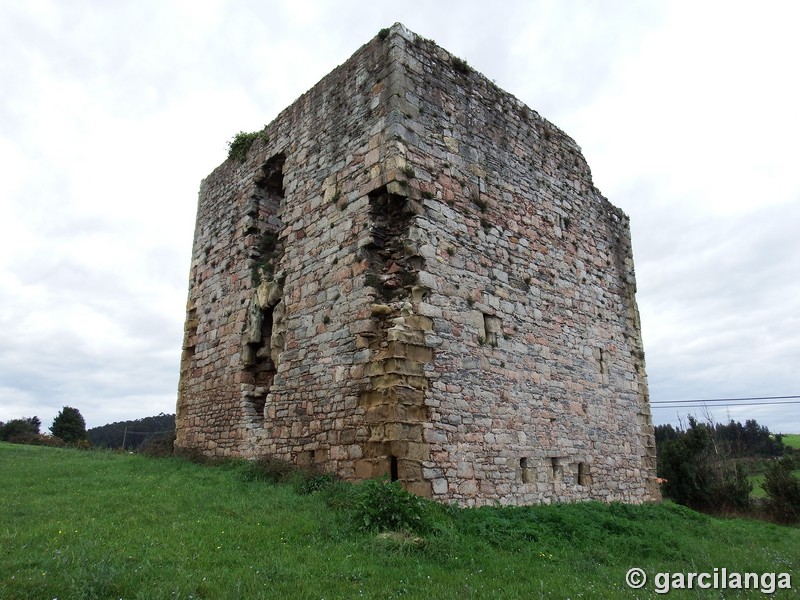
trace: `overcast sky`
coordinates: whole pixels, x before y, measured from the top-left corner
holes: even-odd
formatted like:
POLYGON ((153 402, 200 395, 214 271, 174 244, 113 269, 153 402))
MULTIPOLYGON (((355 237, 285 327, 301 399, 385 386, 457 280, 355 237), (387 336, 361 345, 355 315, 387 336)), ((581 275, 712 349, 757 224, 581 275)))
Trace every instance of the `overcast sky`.
MULTIPOLYGON (((572 136, 582 148, 601 192, 630 215, 650 391, 652 401, 799 395, 800 356, 800 85, 797 78, 799 2, 607 1, 447 2, 174 0, 98 1, 0 0, 0 420, 38 414, 46 429, 64 404, 78 408, 91 426, 174 411, 197 193, 200 181, 226 158, 227 143, 237 131, 258 130, 380 30, 398 21, 457 55, 572 136)), ((800 404, 724 407, 717 404, 711 413, 716 420, 755 418, 775 431, 800 432, 800 404)), ((705 410, 654 407, 655 423, 677 422, 678 416, 705 410)))

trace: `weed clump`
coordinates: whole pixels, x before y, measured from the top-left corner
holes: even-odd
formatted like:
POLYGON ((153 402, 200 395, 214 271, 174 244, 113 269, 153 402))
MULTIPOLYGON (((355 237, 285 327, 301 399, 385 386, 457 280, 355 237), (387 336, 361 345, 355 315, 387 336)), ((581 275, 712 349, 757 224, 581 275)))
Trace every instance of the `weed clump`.
POLYGON ((218 466, 224 463, 225 459, 206 455, 199 449, 195 447, 186 448, 177 446, 175 446, 173 450, 173 455, 195 464, 206 466, 218 466))
POLYGON ((253 260, 251 268, 251 275, 254 287, 260 285, 262 281, 266 281, 270 280, 274 277, 276 265, 279 259, 280 254, 278 233, 270 231, 264 231, 261 236, 257 249, 258 258, 253 260))
POLYGON ((431 529, 429 501, 403 489, 399 482, 390 482, 385 479, 372 479, 363 482, 356 487, 351 509, 356 527, 363 531, 425 533, 431 529))

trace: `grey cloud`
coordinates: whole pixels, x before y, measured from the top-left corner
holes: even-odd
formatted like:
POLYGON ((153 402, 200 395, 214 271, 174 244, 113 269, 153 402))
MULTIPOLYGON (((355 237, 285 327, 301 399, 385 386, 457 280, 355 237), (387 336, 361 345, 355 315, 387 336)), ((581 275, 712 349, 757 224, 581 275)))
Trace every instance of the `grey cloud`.
MULTIPOLYGON (((800 203, 777 207, 766 207, 753 213, 703 218, 663 209, 643 216, 634 236, 639 288, 638 296, 642 314, 648 372, 653 400, 664 400, 797 394, 799 388, 796 367, 800 362, 800 284, 797 278, 800 250, 795 228, 800 218, 800 203), (654 339, 648 340, 648 331, 654 332, 654 339)), ((732 409, 730 414, 760 414, 770 427, 779 428, 788 422, 779 409, 732 409)), ((656 419, 671 420, 675 410, 656 409, 656 419)), ((783 408, 793 415, 793 423, 800 421, 796 407, 783 408)), ((714 415, 726 414, 728 409, 720 407, 713 410, 714 415)))
MULTIPOLYGON (((667 9, 648 2, 613 1, 600 5, 514 1, 497 8, 472 0, 455 4, 411 0, 388 11, 382 3, 350 1, 304 5, 300 3, 220 2, 218 10, 149 0, 126 4, 93 1, 0 7, 0 75, 6 84, 0 103, 0 149, 9 148, 26 169, 14 194, 2 198, 8 251, 0 259, 0 411, 76 405, 93 424, 174 410, 195 200, 200 179, 224 158, 226 135, 261 126, 381 29, 398 21, 454 52, 585 144, 616 139, 632 115, 580 112, 600 98, 607 110, 633 81, 617 79, 621 69, 665 26, 667 9)), ((626 159, 605 160, 608 143, 586 153, 600 180, 623 181, 628 188, 603 190, 631 215, 647 364, 653 400, 798 393, 796 366, 800 360, 799 247, 794 230, 800 216, 800 198, 792 175, 763 169, 775 163, 767 148, 749 144, 760 170, 749 173, 745 160, 732 172, 681 162, 683 147, 671 148, 651 160, 676 162, 662 171, 626 159), (780 206, 711 216, 708 194, 758 190, 767 173, 796 196, 779 199, 780 206)), ((634 126, 644 129, 621 137, 652 153, 671 140, 654 139, 661 129, 653 126, 671 107, 659 98, 681 82, 665 72, 654 83, 657 93, 647 94, 634 126)), ((715 132, 685 114, 680 142, 701 145, 710 156, 725 142, 702 136, 715 132)), ((773 428, 784 422, 800 427, 794 406, 775 409, 731 410, 732 415, 759 415, 773 428)), ((653 409, 657 419, 674 420, 675 411, 653 409)), ((780 112, 767 117, 777 125, 794 117, 780 112)), ((693 104, 684 92, 679 99, 684 108, 693 104)), ((714 51, 714 60, 725 58, 724 48, 714 51)))

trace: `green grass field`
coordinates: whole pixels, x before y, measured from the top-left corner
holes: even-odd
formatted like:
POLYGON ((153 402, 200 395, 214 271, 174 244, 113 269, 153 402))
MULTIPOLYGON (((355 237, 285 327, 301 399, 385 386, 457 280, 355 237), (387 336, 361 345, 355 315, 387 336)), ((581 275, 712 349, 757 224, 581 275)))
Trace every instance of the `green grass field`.
POLYGON ((800 434, 783 434, 782 437, 783 444, 793 448, 800 449, 800 434))
MULTIPOLYGON (((800 583, 800 529, 754 521, 712 518, 669 503, 636 507, 595 503, 519 508, 447 509, 434 506, 436 528, 420 537, 382 536, 359 530, 346 506, 333 509, 329 494, 299 495, 291 485, 245 480, 241 464, 209 468, 177 459, 150 459, 142 456, 0 444, 0 597, 4 600, 56 599, 127 599, 392 598, 660 598, 652 584, 636 592, 625 587, 625 572, 636 565, 652 576, 658 572, 712 571, 716 567, 738 572, 792 572, 794 591, 779 591, 774 597, 796 597, 800 583)), ((670 598, 721 597, 694 590, 669 594, 670 598)), ((750 591, 733 597, 763 597, 758 591, 750 591)))

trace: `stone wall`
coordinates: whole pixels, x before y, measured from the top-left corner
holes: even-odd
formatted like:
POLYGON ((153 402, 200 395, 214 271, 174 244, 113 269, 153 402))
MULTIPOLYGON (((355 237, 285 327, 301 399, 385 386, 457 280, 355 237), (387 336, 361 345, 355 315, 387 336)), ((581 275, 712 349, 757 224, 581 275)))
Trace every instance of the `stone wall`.
POLYGON ((178 405, 178 445, 214 455, 253 457, 268 453, 305 465, 315 464, 352 479, 388 474, 419 494, 469 505, 491 502, 526 503, 595 498, 633 502, 657 499, 654 444, 635 295, 635 283, 627 217, 599 194, 578 146, 560 130, 439 47, 397 25, 372 40, 267 126, 242 163, 230 158, 201 184, 178 405))

